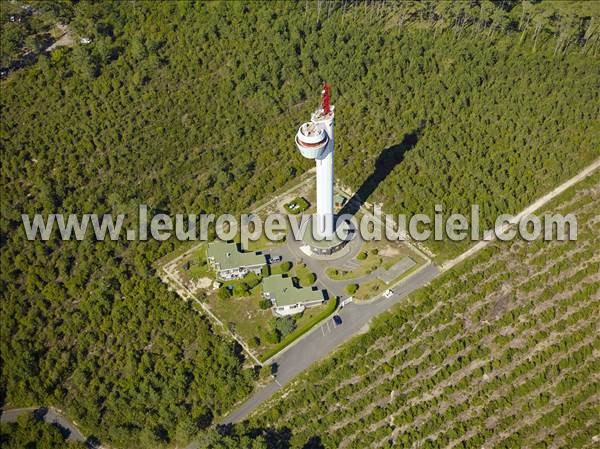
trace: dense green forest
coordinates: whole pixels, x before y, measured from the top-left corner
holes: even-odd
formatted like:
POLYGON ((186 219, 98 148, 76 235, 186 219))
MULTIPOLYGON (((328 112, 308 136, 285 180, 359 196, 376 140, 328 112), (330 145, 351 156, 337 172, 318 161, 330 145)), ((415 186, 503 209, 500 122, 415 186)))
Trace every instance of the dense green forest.
MULTIPOLYGON (((2 378, 0 394, 4 406, 59 405, 88 432, 116 447, 147 447, 182 444, 247 395, 257 374, 245 364, 236 345, 214 333, 209 324, 154 277, 152 262, 173 250, 177 242, 27 241, 21 225, 20 213, 127 213, 131 218, 140 202, 167 213, 238 212, 270 194, 310 166, 293 148, 294 130, 315 107, 322 79, 332 83, 337 113, 336 172, 342 183, 357 189, 368 178, 387 148, 395 166, 367 200, 384 202, 387 211, 415 213, 441 202, 449 212, 479 202, 486 221, 499 212, 514 212, 600 155, 598 42, 597 5, 574 5, 565 13, 562 3, 462 2, 389 4, 371 2, 265 3, 217 2, 65 2, 56 15, 81 35, 90 36, 92 44, 60 48, 40 56, 33 66, 12 72, 0 85, 2 172, 1 236, 2 378), (400 156, 394 149, 409 135, 415 136, 400 156)), ((438 241, 435 251, 455 253, 438 241)))

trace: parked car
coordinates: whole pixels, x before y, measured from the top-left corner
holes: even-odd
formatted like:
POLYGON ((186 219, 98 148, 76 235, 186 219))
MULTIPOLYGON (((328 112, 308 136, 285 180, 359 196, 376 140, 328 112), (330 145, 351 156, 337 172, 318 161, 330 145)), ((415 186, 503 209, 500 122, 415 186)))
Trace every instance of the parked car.
POLYGON ((393 291, 390 289, 386 290, 383 294, 383 295, 385 298, 389 298, 393 295, 393 291))
POLYGON ((340 316, 338 315, 334 315, 333 317, 333 321, 336 327, 342 324, 342 320, 340 316))
POLYGON ((272 263, 276 263, 281 262, 282 258, 282 256, 271 256, 270 258, 270 262, 272 263))

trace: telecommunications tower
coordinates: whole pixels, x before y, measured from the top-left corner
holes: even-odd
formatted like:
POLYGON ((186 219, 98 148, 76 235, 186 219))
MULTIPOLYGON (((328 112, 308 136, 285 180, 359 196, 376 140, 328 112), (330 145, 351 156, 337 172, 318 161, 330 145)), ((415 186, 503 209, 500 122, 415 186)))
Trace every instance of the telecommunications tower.
POLYGON ((316 185, 317 211, 313 223, 315 234, 321 238, 330 239, 334 233, 333 196, 334 140, 334 107, 330 103, 330 86, 325 82, 323 85, 321 106, 311 115, 311 121, 301 125, 295 138, 296 146, 304 157, 316 160, 316 185))

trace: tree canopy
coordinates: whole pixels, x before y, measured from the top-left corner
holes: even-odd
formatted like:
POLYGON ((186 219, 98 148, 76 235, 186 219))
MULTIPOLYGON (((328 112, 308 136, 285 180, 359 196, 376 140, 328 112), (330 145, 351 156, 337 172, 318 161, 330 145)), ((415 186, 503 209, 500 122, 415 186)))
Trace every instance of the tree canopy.
MULTIPOLYGON (((240 212, 273 193, 312 165, 294 149, 294 130, 316 106, 322 80, 331 82, 336 110, 336 175, 341 183, 357 190, 368 178, 387 148, 395 150, 408 134, 414 137, 367 201, 383 201, 386 211, 416 213, 441 202, 447 211, 458 211, 479 202, 485 224, 498 212, 514 212, 596 158, 600 152, 598 71, 597 5, 567 8, 544 2, 407 2, 396 5, 379 2, 64 2, 52 20, 62 21, 92 42, 41 54, 33 65, 12 72, 0 82, 0 134, 2 193, 0 229, 1 285, 1 396, 3 405, 57 405, 85 429, 115 447, 157 447, 184 443, 193 433, 200 432, 250 392, 256 373, 244 364, 239 348, 156 279, 152 262, 176 248, 177 241, 126 241, 27 241, 21 225, 21 213, 125 213, 132 225, 139 203, 149 204, 152 213, 240 212)), ((14 38, 3 16, 2 35, 15 45, 2 53, 10 59, 13 51, 19 52, 30 30, 14 38)), ((434 251, 453 253, 446 242, 437 242, 434 251)))

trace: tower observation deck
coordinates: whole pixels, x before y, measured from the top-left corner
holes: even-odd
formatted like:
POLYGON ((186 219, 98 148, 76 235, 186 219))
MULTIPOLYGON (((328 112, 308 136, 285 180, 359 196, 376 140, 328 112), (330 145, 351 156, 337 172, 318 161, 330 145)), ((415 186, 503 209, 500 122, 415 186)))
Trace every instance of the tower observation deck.
POLYGON ((330 86, 324 82, 322 93, 322 99, 320 107, 311 115, 311 121, 301 125, 296 135, 295 143, 302 156, 316 161, 316 169, 317 211, 313 224, 316 236, 326 239, 331 239, 334 234, 333 200, 334 136, 334 106, 330 105, 330 86))

